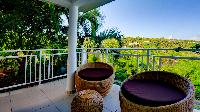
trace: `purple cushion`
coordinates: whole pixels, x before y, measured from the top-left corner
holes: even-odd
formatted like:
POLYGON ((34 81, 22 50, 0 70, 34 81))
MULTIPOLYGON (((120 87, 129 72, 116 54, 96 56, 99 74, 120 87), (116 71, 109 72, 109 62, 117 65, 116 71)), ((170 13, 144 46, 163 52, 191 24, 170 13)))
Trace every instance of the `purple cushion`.
POLYGON ((90 81, 98 81, 106 79, 110 77, 113 73, 113 71, 109 69, 105 68, 85 68, 87 69, 80 70, 78 73, 79 77, 81 77, 83 79, 90 81))
POLYGON ((150 80, 127 80, 122 86, 122 92, 125 97, 131 101, 141 105, 152 106, 161 106, 170 104, 175 103, 181 100, 187 96, 182 92, 182 91, 175 87, 166 83, 160 81, 150 80))

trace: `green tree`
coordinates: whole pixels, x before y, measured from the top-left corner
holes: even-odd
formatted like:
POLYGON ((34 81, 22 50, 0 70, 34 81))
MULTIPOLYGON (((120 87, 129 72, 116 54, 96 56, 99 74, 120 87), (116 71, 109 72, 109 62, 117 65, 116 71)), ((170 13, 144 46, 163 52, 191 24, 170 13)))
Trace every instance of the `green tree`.
POLYGON ((95 41, 91 38, 90 37, 86 37, 85 39, 84 37, 84 41, 83 44, 84 48, 92 48, 96 47, 95 41))
POLYGON ((195 45, 190 48, 200 49, 200 44, 195 44, 195 45))
POLYGON ((34 49, 47 47, 40 44, 42 40, 41 36, 42 37, 46 36, 48 40, 55 42, 59 41, 58 40, 57 36, 60 26, 57 24, 62 21, 60 17, 60 15, 64 13, 65 11, 67 14, 67 9, 52 5, 53 4, 43 2, 36 0, 28 0, 30 1, 24 0, 1 0, 0 3, 0 37, 3 38, 8 31, 11 31, 18 34, 18 38, 14 40, 11 40, 19 44, 13 47, 15 48, 8 48, 11 49, 34 49), (23 41, 24 36, 27 43, 26 46, 23 46, 23 41), (55 27, 55 26, 59 26, 59 27, 55 27))
MULTIPOLYGON (((18 35, 17 38, 12 40, 14 42, 19 44, 16 45, 11 47, 6 47, 6 49, 35 49, 52 47, 57 48, 62 48, 67 46, 67 37, 68 27, 70 26, 65 26, 62 24, 64 20, 61 17, 61 15, 65 15, 68 21, 69 19, 69 10, 66 8, 60 7, 53 4, 47 2, 43 2, 36 0, 0 0, 0 38, 5 38, 6 34, 7 36, 8 31, 11 31, 18 35), (40 44, 42 43, 46 43, 46 41, 43 41, 43 37, 47 37, 48 40, 48 44, 40 44), (26 42, 28 44, 26 44, 22 42, 26 42), (24 40, 24 37, 26 41, 22 41, 24 40)), ((97 30, 99 29, 102 23, 103 17, 101 13, 100 13, 98 9, 96 9, 86 13, 80 14, 78 20, 79 28, 83 30, 79 30, 78 35, 79 40, 81 45, 83 44, 84 38, 85 37, 90 37, 95 38, 97 30)), ((10 43, 8 42, 4 42, 4 41, 0 43, 1 45, 5 45, 5 43, 10 43)))
POLYGON ((78 36, 80 42, 79 42, 80 44, 78 45, 82 45, 85 37, 91 37, 94 41, 97 37, 97 34, 96 34, 99 29, 102 25, 102 23, 104 19, 104 17, 99 10, 100 9, 96 9, 92 10, 88 12, 81 14, 80 12, 78 20, 79 25, 79 29, 78 36))
POLYGON ((104 48, 119 48, 120 47, 119 42, 117 39, 113 38, 110 38, 106 39, 101 42, 101 46, 104 48))
POLYGON ((95 37, 95 42, 97 43, 101 43, 101 41, 103 41, 105 39, 114 38, 119 41, 119 44, 121 47, 122 43, 121 44, 122 40, 121 40, 123 36, 120 31, 116 28, 110 28, 112 29, 107 29, 101 32, 100 33, 96 39, 95 37))

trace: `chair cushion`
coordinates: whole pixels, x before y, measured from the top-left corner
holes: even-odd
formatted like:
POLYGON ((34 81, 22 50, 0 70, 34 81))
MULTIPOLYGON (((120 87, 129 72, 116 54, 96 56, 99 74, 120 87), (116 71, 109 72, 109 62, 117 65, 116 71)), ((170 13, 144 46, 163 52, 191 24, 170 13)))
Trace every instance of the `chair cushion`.
POLYGON ((90 81, 98 81, 106 79, 110 77, 113 73, 113 71, 109 69, 105 68, 85 68, 87 69, 80 70, 78 73, 79 77, 81 77, 83 79, 90 81))
POLYGON ((122 86, 121 91, 122 89, 122 94, 129 100, 133 102, 141 105, 150 106, 160 106, 172 104, 177 102, 181 100, 186 97, 186 96, 187 95, 177 88, 173 86, 163 82, 154 80, 135 80, 137 79, 131 80, 129 78, 129 80, 125 82, 122 86))

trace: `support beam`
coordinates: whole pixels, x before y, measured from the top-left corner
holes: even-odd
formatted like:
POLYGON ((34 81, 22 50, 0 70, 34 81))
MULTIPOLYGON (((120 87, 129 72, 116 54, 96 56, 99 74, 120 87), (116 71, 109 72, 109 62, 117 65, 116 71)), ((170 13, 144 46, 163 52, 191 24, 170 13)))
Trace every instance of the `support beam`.
POLYGON ((69 8, 69 30, 68 47, 68 53, 67 70, 67 79, 66 94, 73 94, 75 91, 74 78, 74 74, 77 68, 77 55, 76 51, 77 45, 77 30, 78 14, 78 6, 77 6, 72 3, 72 4, 69 8))
POLYGON ((79 12, 86 12, 96 8, 104 5, 113 1, 115 0, 77 0, 74 2, 79 8, 79 12))
POLYGON ((54 4, 58 5, 62 7, 67 7, 67 8, 71 6, 71 0, 40 0, 38 1, 50 2, 54 4))
POLYGON ((104 5, 113 1, 115 0, 40 0, 38 1, 50 2, 62 7, 68 8, 73 4, 79 7, 79 12, 86 12, 96 8, 104 5))

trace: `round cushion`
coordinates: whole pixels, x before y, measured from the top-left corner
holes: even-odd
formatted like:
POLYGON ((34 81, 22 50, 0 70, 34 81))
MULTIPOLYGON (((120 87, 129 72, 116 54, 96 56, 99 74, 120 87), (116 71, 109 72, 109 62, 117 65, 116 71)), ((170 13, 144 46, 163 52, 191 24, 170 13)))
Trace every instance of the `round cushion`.
POLYGON ((109 69, 105 68, 86 68, 84 69, 79 71, 78 73, 81 78, 85 80, 92 81, 97 81, 106 79, 110 77, 113 73, 113 71, 109 69))
POLYGON ((77 95, 74 98, 71 104, 71 112, 81 112, 79 111, 84 112, 101 112, 103 109, 103 98, 97 91, 93 90, 81 90, 83 91, 79 91, 77 95))
POLYGON ((131 101, 135 102, 135 103, 147 106, 161 106, 170 104, 175 103, 181 100, 186 97, 186 94, 177 88, 173 86, 163 82, 155 80, 140 80, 136 79, 130 80, 130 79, 123 83, 121 90, 124 96, 125 97, 131 101))

